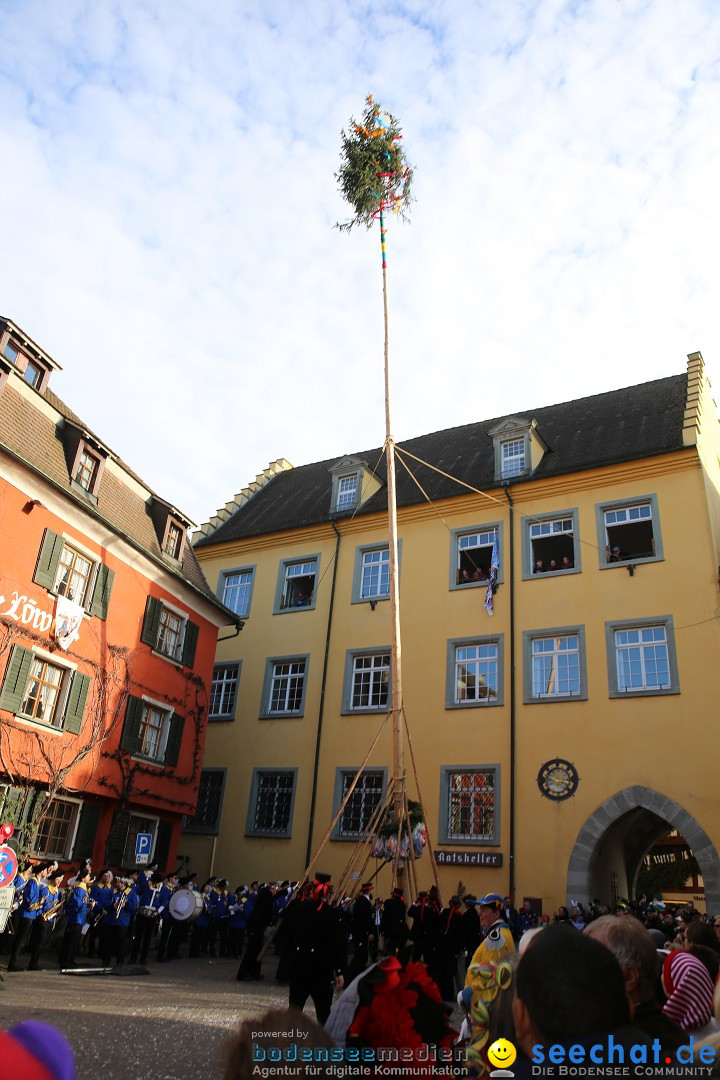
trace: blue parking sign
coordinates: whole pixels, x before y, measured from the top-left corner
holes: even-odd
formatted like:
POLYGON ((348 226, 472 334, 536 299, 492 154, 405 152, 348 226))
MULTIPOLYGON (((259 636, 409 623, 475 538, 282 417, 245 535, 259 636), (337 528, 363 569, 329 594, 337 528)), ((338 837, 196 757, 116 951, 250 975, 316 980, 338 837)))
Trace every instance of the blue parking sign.
POLYGON ((138 833, 136 837, 135 859, 137 866, 149 863, 152 846, 153 835, 148 833, 138 833))

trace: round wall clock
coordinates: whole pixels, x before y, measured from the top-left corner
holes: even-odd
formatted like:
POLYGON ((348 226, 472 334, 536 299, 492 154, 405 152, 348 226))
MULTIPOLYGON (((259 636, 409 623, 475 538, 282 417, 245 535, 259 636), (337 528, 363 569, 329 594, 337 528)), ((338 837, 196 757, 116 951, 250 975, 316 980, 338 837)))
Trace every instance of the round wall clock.
POLYGON ((537 779, 538 785, 542 795, 555 801, 561 801, 573 795, 577 790, 579 779, 577 771, 572 763, 564 759, 557 758, 544 763, 540 768, 537 779))

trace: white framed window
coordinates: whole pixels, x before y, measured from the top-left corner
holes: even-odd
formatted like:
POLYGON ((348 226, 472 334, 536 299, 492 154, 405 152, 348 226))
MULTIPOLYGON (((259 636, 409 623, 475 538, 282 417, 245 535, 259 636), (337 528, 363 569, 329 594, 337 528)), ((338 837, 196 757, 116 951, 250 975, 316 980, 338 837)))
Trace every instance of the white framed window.
POLYGON ((448 641, 446 698, 446 708, 463 708, 502 704, 503 698, 503 641, 502 636, 470 639, 455 639, 448 641))
POLYGON ((263 709, 260 716, 268 718, 278 716, 302 716, 304 711, 309 657, 304 656, 270 658, 266 663, 266 667, 263 691, 263 709))
POLYGON ((386 712, 390 702, 390 685, 391 655, 389 647, 371 650, 348 650, 346 657, 342 707, 342 713, 365 712, 386 712))
POLYGON ((450 588, 465 588, 475 585, 487 587, 492 561, 493 546, 496 545, 499 564, 497 581, 501 580, 502 563, 501 548, 500 523, 468 529, 451 529, 451 561, 450 588))
POLYGON ((84 607, 90 591, 97 565, 97 561, 92 559, 72 545, 66 542, 63 546, 61 553, 53 590, 56 594, 84 607))
POLYGON ((151 647, 157 654, 177 664, 190 667, 194 666, 199 630, 199 626, 191 621, 185 611, 150 595, 147 600, 140 640, 151 647))
MULTIPOLYGON (((383 543, 356 547, 352 593, 352 603, 373 602, 390 598, 390 557, 388 543, 383 543)), ((401 551, 401 543, 398 544, 398 555, 401 551)))
POLYGON ((255 566, 233 570, 223 571, 220 576, 219 593, 222 602, 239 617, 244 618, 248 616, 250 609, 255 572, 255 566))
POLYGON ((115 573, 94 554, 75 541, 46 529, 44 534, 32 580, 57 595, 62 596, 84 608, 87 614, 106 619, 115 573))
POLYGON ((583 625, 523 632, 524 671, 524 702, 531 703, 550 701, 583 700, 587 698, 585 631, 583 625))
POLYGON ((73 663, 58 661, 56 655, 37 648, 29 649, 15 644, 10 653, 0 694, 0 708, 5 709, 24 719, 76 734, 80 732, 91 685, 90 677, 81 673, 73 663))
POLYGON ((580 545, 578 539, 578 511, 573 509, 539 517, 524 517, 522 538, 523 546, 523 578, 527 579, 557 573, 578 572, 580 568, 580 545))
POLYGON ((234 719, 236 710, 237 694, 240 670, 240 663, 217 664, 214 666, 209 705, 209 719, 234 719))
POLYGON ((443 766, 441 770, 440 841, 445 843, 452 842, 483 844, 498 844, 500 839, 499 822, 499 765, 470 767, 464 766, 443 766))
MULTIPOLYGON (((332 838, 338 840, 354 840, 363 834, 375 810, 384 796, 387 785, 387 769, 367 769, 363 771, 346 804, 332 834, 332 838)), ((333 818, 350 790, 358 769, 346 768, 339 768, 336 773, 333 812, 333 818)))
POLYGON ((174 767, 178 764, 184 729, 184 717, 176 712, 172 706, 145 696, 128 695, 125 718, 120 741, 121 748, 133 756, 156 765, 174 767))
POLYGON ((657 499, 655 495, 648 495, 627 500, 598 504, 596 508, 596 515, 600 556, 600 564, 602 568, 632 563, 658 561, 664 558, 657 499))
POLYGON ((100 458, 96 455, 92 454, 85 446, 80 449, 74 476, 75 482, 86 491, 90 493, 94 493, 96 486, 96 482, 100 467, 100 458))
POLYGON ((276 769, 256 768, 253 772, 248 815, 245 834, 249 836, 257 836, 273 838, 287 838, 291 836, 297 774, 297 768, 276 769))
POLYGON ((282 559, 280 565, 275 599, 274 614, 292 611, 310 610, 315 608, 319 555, 314 555, 298 559, 282 559))
POLYGON ((673 620, 669 615, 645 620, 606 623, 606 638, 608 653, 608 670, 610 697, 618 697, 670 694, 679 692, 679 680, 674 635, 673 620))
POLYGON ((34 844, 34 854, 41 857, 63 860, 70 857, 75 836, 81 807, 81 801, 71 799, 54 797, 44 809, 34 844))
POLYGON ((523 474, 526 470, 526 441, 524 436, 516 439, 506 440, 501 443, 501 478, 512 478, 523 474))
POLYGON ((337 485, 337 496, 335 510, 340 511, 352 509, 356 506, 358 489, 358 473, 347 476, 339 477, 337 485))

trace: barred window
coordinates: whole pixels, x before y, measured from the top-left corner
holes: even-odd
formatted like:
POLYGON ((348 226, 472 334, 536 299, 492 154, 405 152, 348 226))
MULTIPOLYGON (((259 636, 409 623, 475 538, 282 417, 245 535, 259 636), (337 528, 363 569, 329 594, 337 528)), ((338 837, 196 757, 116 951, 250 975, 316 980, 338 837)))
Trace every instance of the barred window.
POLYGON ((465 840, 487 840, 494 839, 496 830, 495 805, 496 769, 487 770, 453 771, 447 773, 448 797, 448 816, 447 833, 448 839, 460 841, 465 840))
POLYGON ((219 832, 226 774, 226 769, 202 769, 199 787, 196 812, 194 816, 185 818, 183 826, 184 831, 209 834, 215 834, 219 832))
MULTIPOLYGON (((343 811, 337 827, 337 835, 341 837, 355 837, 363 833, 384 793, 385 783, 385 774, 381 771, 364 771, 360 777, 343 811)), ((356 776, 355 771, 343 771, 340 793, 341 801, 344 800, 356 776)))
POLYGON ((267 834, 287 835, 290 825, 295 773, 290 771, 262 771, 256 774, 256 789, 252 827, 253 832, 267 834))

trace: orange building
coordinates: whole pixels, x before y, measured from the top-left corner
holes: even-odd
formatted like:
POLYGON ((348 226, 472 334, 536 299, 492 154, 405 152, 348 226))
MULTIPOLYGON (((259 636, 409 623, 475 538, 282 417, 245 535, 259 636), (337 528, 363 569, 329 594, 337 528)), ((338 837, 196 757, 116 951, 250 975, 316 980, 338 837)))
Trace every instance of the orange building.
POLYGON ((95 865, 135 866, 140 833, 141 862, 152 858, 164 866, 175 861, 182 818, 196 811, 217 630, 238 621, 210 592, 186 535, 192 523, 170 503, 154 494, 48 387, 59 365, 10 320, 0 320, 0 821, 14 823, 19 846, 31 854, 70 862, 91 856, 95 865))

